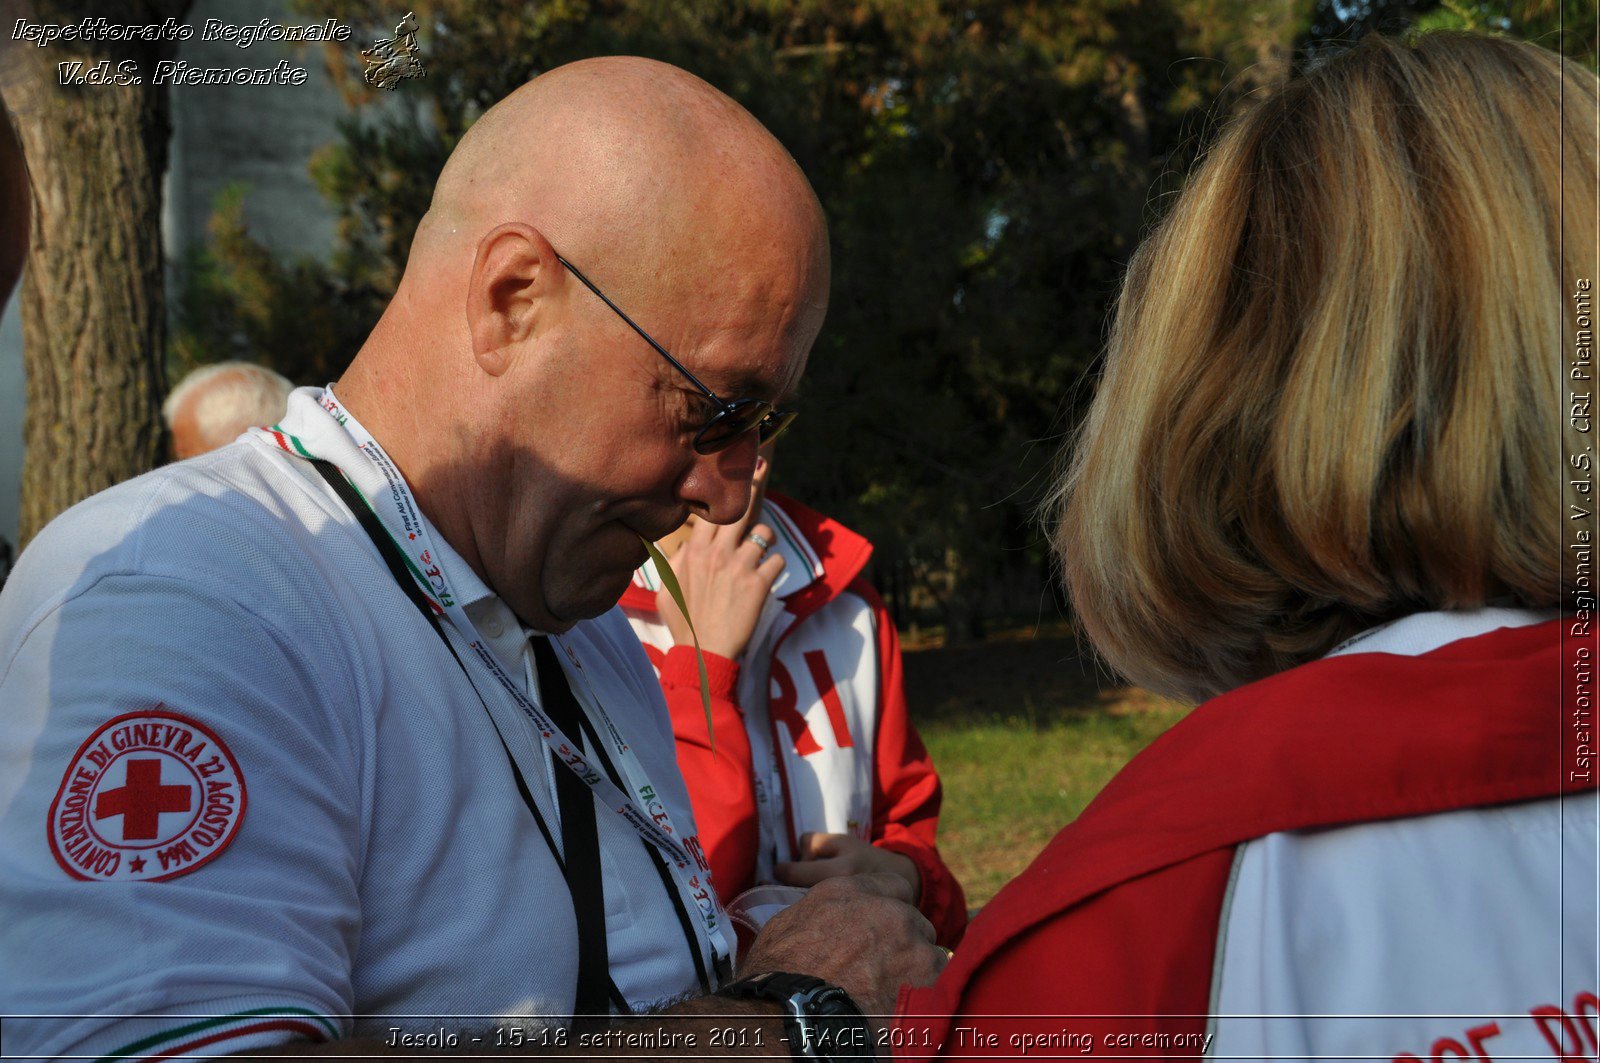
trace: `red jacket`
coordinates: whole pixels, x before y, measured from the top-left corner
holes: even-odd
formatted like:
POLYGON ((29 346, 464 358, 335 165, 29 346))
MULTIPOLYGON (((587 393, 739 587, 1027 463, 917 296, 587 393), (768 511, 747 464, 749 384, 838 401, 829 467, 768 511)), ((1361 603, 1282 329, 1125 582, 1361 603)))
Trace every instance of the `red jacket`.
MULTIPOLYGON (((1279 832, 1350 825, 1537 799, 1593 789, 1593 716, 1574 717, 1574 677, 1592 676, 1593 650, 1563 637, 1570 622, 1555 621, 1468 637, 1415 657, 1369 652, 1327 658, 1238 689, 1202 705, 1131 762, 978 917, 935 986, 901 992, 894 1043, 903 1056, 1023 1055, 1012 1037, 1070 1032, 1089 1041, 1033 1049, 1033 1054, 1198 1058, 1208 1026, 1219 956, 1219 923, 1238 845, 1279 832)), ((1495 956, 1493 913, 1484 913, 1475 930, 1490 935, 1479 954, 1485 963, 1495 956)), ((1379 1029, 1374 1053, 1427 1052, 1428 1045, 1386 1044, 1379 1029)), ((1568 1028, 1533 1008, 1547 1041, 1568 1028)), ((1582 988, 1569 1010, 1589 1008, 1593 987, 1582 988)), ((1324 942, 1323 963, 1339 960, 1340 943, 1324 942)), ((1434 1056, 1469 1035, 1435 1041, 1434 1056)))
POLYGON ((801 832, 851 833, 912 859, 921 875, 921 909, 947 946, 958 941, 966 923, 965 894, 937 852, 935 841, 942 790, 934 767, 906 712, 897 631, 883 604, 861 575, 872 545, 851 530, 787 498, 769 493, 763 519, 774 526, 787 564, 741 663, 706 653, 716 754, 711 751, 692 647, 675 647, 656 610, 653 568, 642 568, 620 602, 660 674, 699 831, 719 895, 726 901, 770 876, 773 861, 793 859, 801 832))

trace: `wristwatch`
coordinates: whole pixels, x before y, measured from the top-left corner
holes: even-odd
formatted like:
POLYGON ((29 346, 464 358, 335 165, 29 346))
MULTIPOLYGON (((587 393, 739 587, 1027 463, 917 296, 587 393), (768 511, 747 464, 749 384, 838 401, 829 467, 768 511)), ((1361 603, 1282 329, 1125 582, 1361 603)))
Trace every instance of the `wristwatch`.
POLYGON ((812 976, 780 972, 768 972, 734 982, 720 989, 717 994, 739 1000, 764 999, 782 1003, 785 1009, 785 1029, 792 1057, 797 1060, 836 1061, 876 1059, 872 1031, 863 1012, 843 989, 812 976))

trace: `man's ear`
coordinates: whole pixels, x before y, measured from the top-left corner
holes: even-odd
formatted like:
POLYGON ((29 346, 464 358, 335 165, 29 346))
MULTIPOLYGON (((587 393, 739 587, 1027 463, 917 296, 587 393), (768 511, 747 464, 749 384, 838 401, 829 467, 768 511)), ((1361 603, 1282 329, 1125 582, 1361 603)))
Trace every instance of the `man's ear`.
POLYGON ((509 367, 517 347, 532 336, 542 302, 542 296, 550 290, 552 277, 560 272, 553 248, 539 231, 522 222, 507 222, 490 231, 478 244, 468 288, 466 310, 474 358, 485 372, 497 377, 509 367))

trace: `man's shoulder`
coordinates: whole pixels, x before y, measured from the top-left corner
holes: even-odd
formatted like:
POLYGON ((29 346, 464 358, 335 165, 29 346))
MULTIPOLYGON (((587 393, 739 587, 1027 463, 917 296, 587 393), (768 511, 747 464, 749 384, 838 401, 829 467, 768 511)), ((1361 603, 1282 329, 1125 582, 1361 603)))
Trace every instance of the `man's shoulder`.
POLYGON ((309 537, 328 515, 284 458, 246 441, 192 460, 162 467, 84 499, 52 520, 25 549, 6 584, 0 618, 25 604, 35 608, 109 576, 167 576, 190 582, 232 584, 283 565, 296 554, 304 552, 309 537))
POLYGON ((364 546, 293 466, 250 443, 236 443, 212 454, 153 471, 88 498, 60 515, 30 543, 0 595, 0 683, 6 686, 0 731, 21 709, 84 727, 106 709, 161 704, 202 715, 218 698, 243 704, 251 697, 282 706, 347 704, 382 661, 369 612, 329 605, 336 600, 363 602, 364 580, 384 573, 380 564, 360 552, 364 546))

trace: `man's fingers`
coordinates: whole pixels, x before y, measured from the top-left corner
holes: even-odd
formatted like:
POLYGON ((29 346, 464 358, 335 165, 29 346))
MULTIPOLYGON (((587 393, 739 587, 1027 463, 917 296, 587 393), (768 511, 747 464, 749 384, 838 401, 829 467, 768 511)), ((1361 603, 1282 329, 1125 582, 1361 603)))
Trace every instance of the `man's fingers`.
POLYGON ((909 883, 901 876, 885 872, 867 872, 832 878, 817 885, 823 896, 841 890, 866 892, 911 904, 913 895, 909 883))
POLYGON ((776 877, 785 884, 804 887, 814 885, 827 879, 849 874, 851 870, 843 866, 843 862, 837 859, 810 859, 790 862, 778 862, 774 869, 776 877))
POLYGON ((914 925, 922 937, 931 944, 935 942, 937 937, 937 931, 931 922, 919 911, 913 909, 914 919, 914 925))
POLYGON ((798 846, 802 860, 810 860, 837 855, 838 848, 834 840, 837 836, 823 832, 803 832, 798 839, 798 846))
POLYGON ((756 520, 756 514, 751 510, 747 509, 744 515, 730 524, 717 526, 715 534, 715 542, 721 549, 734 550, 745 540, 756 520))

